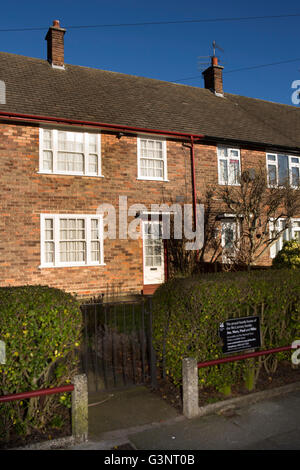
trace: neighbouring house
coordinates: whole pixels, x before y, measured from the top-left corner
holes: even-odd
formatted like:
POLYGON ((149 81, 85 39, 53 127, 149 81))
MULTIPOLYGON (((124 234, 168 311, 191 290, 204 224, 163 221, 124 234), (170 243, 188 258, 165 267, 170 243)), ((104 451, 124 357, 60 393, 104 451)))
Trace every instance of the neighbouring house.
MULTIPOLYGON (((194 207, 202 198, 207 185, 236 185, 242 169, 254 167, 262 163, 268 169, 269 179, 274 183, 288 174, 294 185, 299 184, 300 158, 300 110, 296 107, 230 94, 223 91, 223 68, 213 56, 211 66, 203 73, 205 89, 90 68, 66 64, 64 60, 64 30, 56 19, 47 34, 47 60, 0 52, 0 80, 2 84, 0 106, 0 190, 1 206, 0 229, 0 285, 46 284, 85 296, 104 294, 112 290, 123 294, 150 293, 167 277, 166 259, 160 235, 161 219, 150 221, 151 205, 186 202, 194 207), (117 213, 115 237, 104 237, 105 204, 113 206, 117 213), (134 225, 137 216, 133 212, 128 215, 128 209, 136 203, 146 208, 136 212, 142 220, 141 229, 136 224, 137 237, 128 237, 121 218, 134 225)), ((226 246, 235 234, 235 220, 224 216, 222 245, 226 246)), ((273 257, 282 240, 260 261, 269 266, 273 257)), ((295 218, 291 236, 300 238, 300 215, 295 218)))

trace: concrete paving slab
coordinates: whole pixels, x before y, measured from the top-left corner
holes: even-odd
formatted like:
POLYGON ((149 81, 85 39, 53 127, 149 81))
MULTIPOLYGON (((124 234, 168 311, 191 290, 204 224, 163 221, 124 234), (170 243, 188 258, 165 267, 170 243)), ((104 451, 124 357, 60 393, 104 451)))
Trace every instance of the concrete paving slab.
POLYGON ((276 444, 276 449, 285 450, 299 450, 300 448, 300 428, 294 430, 274 436, 272 437, 272 441, 276 444))
POLYGON ((189 420, 180 414, 157 395, 145 387, 137 387, 126 391, 113 392, 113 396, 103 393, 93 397, 92 403, 101 402, 97 405, 89 407, 90 421, 89 442, 76 445, 71 449, 94 450, 110 450, 124 445, 137 450, 243 450, 300 450, 300 390, 269 398, 263 401, 241 406, 231 407, 229 411, 221 410, 214 414, 199 417, 189 420))
POLYGON ((298 427, 299 423, 299 413, 295 410, 300 410, 300 392, 291 393, 287 396, 275 397, 270 400, 257 403, 249 406, 243 409, 243 413, 237 415, 234 421, 236 425, 240 426, 244 430, 255 429, 256 437, 262 439, 281 433, 287 432, 292 429, 298 427))
POLYGON ((226 417, 219 415, 212 415, 193 419, 159 428, 155 430, 150 429, 146 431, 129 436, 131 441, 137 449, 155 450, 159 449, 172 450, 180 450, 239 449, 300 449, 299 425, 300 421, 299 392, 282 397, 278 397, 246 407, 239 409, 232 416, 226 417))
POLYGON ((155 422, 162 422, 179 416, 179 414, 174 408, 145 386, 140 386, 124 390, 109 392, 100 392, 91 396, 89 402, 89 419, 89 439, 94 440, 101 440, 103 433, 134 427, 141 426, 155 422))
POLYGON ((170 450, 212 450, 235 449, 241 448, 245 441, 249 444, 254 444, 257 440, 257 435, 254 429, 243 429, 234 423, 230 418, 225 418, 220 416, 212 415, 205 418, 199 418, 191 420, 187 420, 183 423, 170 425, 156 430, 148 430, 145 432, 129 436, 131 442, 139 449, 155 450, 159 449, 170 450))
POLYGON ((282 433, 276 436, 272 436, 272 438, 266 439, 255 443, 250 446, 246 446, 243 450, 299 450, 300 448, 299 444, 300 440, 300 429, 295 429, 297 430, 290 431, 286 433, 282 433))

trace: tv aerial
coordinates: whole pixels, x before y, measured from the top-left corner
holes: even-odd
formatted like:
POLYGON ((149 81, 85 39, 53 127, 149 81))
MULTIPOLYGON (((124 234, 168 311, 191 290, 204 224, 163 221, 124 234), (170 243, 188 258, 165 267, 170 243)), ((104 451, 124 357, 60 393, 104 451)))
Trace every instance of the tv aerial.
POLYGON ((225 52, 223 48, 217 44, 215 40, 213 40, 212 45, 213 51, 213 55, 205 56, 198 56, 198 59, 200 59, 200 61, 198 61, 198 70, 203 70, 210 66, 212 57, 216 57, 216 50, 217 50, 223 53, 225 52))
POLYGON ((213 50, 213 57, 217 56, 216 55, 216 49, 217 49, 222 52, 224 53, 224 51, 222 47, 217 44, 215 40, 214 39, 212 44, 213 50))

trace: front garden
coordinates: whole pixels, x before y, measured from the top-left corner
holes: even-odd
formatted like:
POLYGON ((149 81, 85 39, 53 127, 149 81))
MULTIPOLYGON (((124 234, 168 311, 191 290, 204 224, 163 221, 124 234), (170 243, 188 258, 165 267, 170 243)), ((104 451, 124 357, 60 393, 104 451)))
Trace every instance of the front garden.
MULTIPOLYGON (((300 339, 300 269, 290 269, 297 264, 298 256, 294 251, 295 246, 287 245, 288 257, 274 263, 279 269, 203 274, 171 279, 159 288, 152 299, 153 340, 160 378, 158 384, 160 395, 178 409, 182 410, 182 358, 187 357, 195 358, 199 362, 224 358, 223 343, 219 333, 220 324, 230 319, 236 319, 252 316, 259 317, 261 342, 260 349, 268 349, 291 345, 293 341, 300 339)), ((12 288, 0 288, 0 338, 6 344, 6 363, 0 366, 0 396, 4 395, 62 386, 70 383, 79 368, 78 349, 82 340, 82 316, 79 302, 73 296, 62 291, 44 286, 25 286, 12 288)), ((291 351, 198 369, 199 406, 232 397, 300 381, 300 368, 291 364, 291 351)), ((0 448, 11 447, 71 434, 70 404, 70 394, 37 397, 0 404, 0 448)), ((123 335, 127 332, 125 320, 127 310, 123 308, 120 317, 114 312, 112 328, 123 335)), ((138 321, 135 327, 141 329, 138 321)))
MULTIPOLYGON (((0 395, 13 394, 62 386, 70 383, 78 368, 78 359, 76 353, 81 340, 81 316, 80 305, 73 296, 57 289, 41 286, 22 286, 24 287, 0 288, 0 339, 4 341, 6 346, 6 363, 0 366, 0 395)), ((70 419, 71 398, 69 393, 59 394, 8 402, 0 404, 0 447, 23 445, 28 442, 47 440, 63 435, 71 434, 70 419)))
MULTIPOLYGON (((186 278, 176 278, 163 285, 156 291, 153 301, 153 316, 154 344, 162 370, 166 380, 160 383, 161 392, 179 408, 180 392, 182 376, 182 357, 194 357, 200 362, 226 357, 222 351, 223 344, 219 334, 219 325, 226 320, 252 316, 259 316, 261 335, 261 350, 291 345, 293 341, 300 338, 300 271, 288 269, 224 273, 197 275, 186 278)), ((198 369, 200 405, 222 399, 226 396, 234 396, 300 380, 300 371, 291 364, 291 351, 198 369)))

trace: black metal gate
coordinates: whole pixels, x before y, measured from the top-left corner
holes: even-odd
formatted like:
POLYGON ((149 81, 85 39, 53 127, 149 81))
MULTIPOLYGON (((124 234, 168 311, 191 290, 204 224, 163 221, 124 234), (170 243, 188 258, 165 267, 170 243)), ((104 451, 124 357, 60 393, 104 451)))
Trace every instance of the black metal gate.
POLYGON ((106 303, 88 303, 81 306, 83 316, 84 338, 81 354, 83 372, 87 374, 89 393, 104 389, 114 389, 149 382, 156 387, 156 363, 154 350, 152 344, 152 311, 151 298, 143 298, 138 301, 129 301, 106 303))

